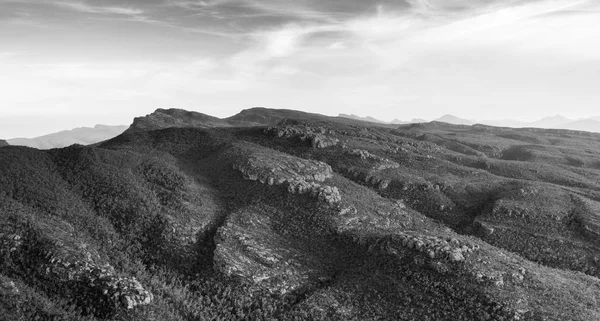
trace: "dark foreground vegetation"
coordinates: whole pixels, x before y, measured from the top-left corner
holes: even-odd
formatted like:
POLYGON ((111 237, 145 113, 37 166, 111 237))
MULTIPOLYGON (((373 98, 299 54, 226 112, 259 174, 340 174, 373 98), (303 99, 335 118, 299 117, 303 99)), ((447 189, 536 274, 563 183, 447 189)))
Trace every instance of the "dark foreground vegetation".
POLYGON ((125 134, 91 147, 79 146, 43 151, 10 145, 0 148, 0 320, 600 320, 600 135, 560 130, 514 129, 434 123, 400 126, 383 126, 296 112, 254 109, 224 120, 199 114, 164 110, 137 120, 125 134))

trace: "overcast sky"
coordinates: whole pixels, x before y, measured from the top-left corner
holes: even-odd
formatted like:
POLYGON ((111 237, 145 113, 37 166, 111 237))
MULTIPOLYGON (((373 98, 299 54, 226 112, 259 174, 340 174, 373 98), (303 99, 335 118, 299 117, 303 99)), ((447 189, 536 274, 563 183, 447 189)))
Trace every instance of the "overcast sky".
POLYGON ((397 0, 204 0, 0 0, 0 138, 35 136, 64 129, 97 124, 130 124, 133 117, 148 114, 158 108, 182 108, 219 116, 228 116, 253 106, 294 109, 327 114, 350 113, 387 120, 420 118, 431 119, 447 113, 470 119, 494 119, 511 118, 527 120, 558 114, 574 118, 600 115, 600 0, 397 0))

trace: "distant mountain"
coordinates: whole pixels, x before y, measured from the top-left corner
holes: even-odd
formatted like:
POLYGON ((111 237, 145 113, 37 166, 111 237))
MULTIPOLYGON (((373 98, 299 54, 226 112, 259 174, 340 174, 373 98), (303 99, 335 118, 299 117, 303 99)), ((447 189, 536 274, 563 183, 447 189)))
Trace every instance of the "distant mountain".
POLYGON ((556 116, 545 117, 537 121, 530 123, 527 124, 527 127, 546 128, 559 128, 561 127, 556 127, 568 123, 575 121, 573 120, 560 115, 556 115, 556 116))
POLYGON ((0 140, 0 147, 7 146, 10 144, 4 140, 0 140))
POLYGON ((457 117, 456 116, 447 114, 439 118, 434 120, 434 121, 441 122, 458 125, 473 125, 475 122, 457 117))
POLYGON ((521 121, 510 119, 504 119, 500 120, 488 120, 478 121, 478 123, 491 126, 504 127, 518 128, 523 127, 532 127, 529 123, 521 121))
POLYGON ((518 128, 534 128, 557 129, 563 129, 594 132, 600 132, 600 117, 593 117, 577 120, 570 119, 560 115, 545 117, 539 120, 531 122, 526 122, 509 119, 499 120, 490 120, 480 121, 479 123, 492 126, 518 128))
POLYGON ((326 120, 334 119, 335 118, 318 114, 286 109, 275 109, 260 107, 253 107, 255 108, 246 109, 235 115, 225 119, 224 120, 232 126, 274 126, 284 119, 293 119, 305 121, 326 120))
MULTIPOLYGON (((343 114, 339 114, 338 117, 345 118, 353 119, 362 121, 378 123, 387 123, 385 122, 369 116, 363 117, 357 115, 351 114, 352 115, 345 114, 341 113, 343 114)), ((396 119, 395 120, 390 123, 402 122, 396 119)))
POLYGON ((428 122, 427 120, 418 118, 414 118, 416 119, 413 119, 409 122, 407 123, 424 123, 428 122))
POLYGON ((71 130, 67 130, 38 137, 32 138, 21 138, 9 139, 8 142, 11 145, 25 146, 40 149, 44 149, 61 148, 75 144, 88 145, 103 141, 117 136, 126 130, 128 126, 117 126, 97 125, 93 128, 87 127, 78 128, 71 130))
POLYGON ((573 121, 555 126, 554 128, 561 129, 566 129, 582 131, 596 132, 600 132, 600 121, 589 118, 590 119, 584 119, 576 121, 573 121))
POLYGON ((390 123, 392 124, 396 124, 400 125, 403 124, 407 124, 411 122, 404 121, 397 119, 392 120, 390 123))

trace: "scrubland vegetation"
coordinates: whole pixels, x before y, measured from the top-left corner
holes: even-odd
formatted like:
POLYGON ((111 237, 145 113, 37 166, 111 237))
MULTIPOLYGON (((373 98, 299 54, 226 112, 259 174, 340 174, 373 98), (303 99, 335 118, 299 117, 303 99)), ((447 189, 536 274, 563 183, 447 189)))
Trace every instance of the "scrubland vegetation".
POLYGON ((597 241, 600 234, 600 136, 588 133, 450 125, 441 123, 382 127, 294 112, 284 119, 285 112, 257 109, 226 120, 227 128, 209 128, 223 125, 219 119, 175 111, 138 119, 127 133, 92 147, 78 146, 44 151, 6 145, 0 151, 0 320, 8 320, 600 320, 600 248, 597 241))

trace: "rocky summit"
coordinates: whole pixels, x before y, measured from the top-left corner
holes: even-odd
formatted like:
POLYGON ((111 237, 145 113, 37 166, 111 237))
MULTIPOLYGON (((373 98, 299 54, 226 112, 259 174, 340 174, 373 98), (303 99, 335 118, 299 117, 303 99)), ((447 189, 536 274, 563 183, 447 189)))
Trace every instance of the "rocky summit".
POLYGON ((600 134, 565 130, 515 129, 475 125, 454 125, 438 122, 407 125, 390 125, 283 110, 255 108, 226 119, 180 110, 162 110, 136 119, 125 133, 97 145, 44 150, 14 146, 0 148, 0 320, 586 320, 600 320, 600 238, 600 134))

